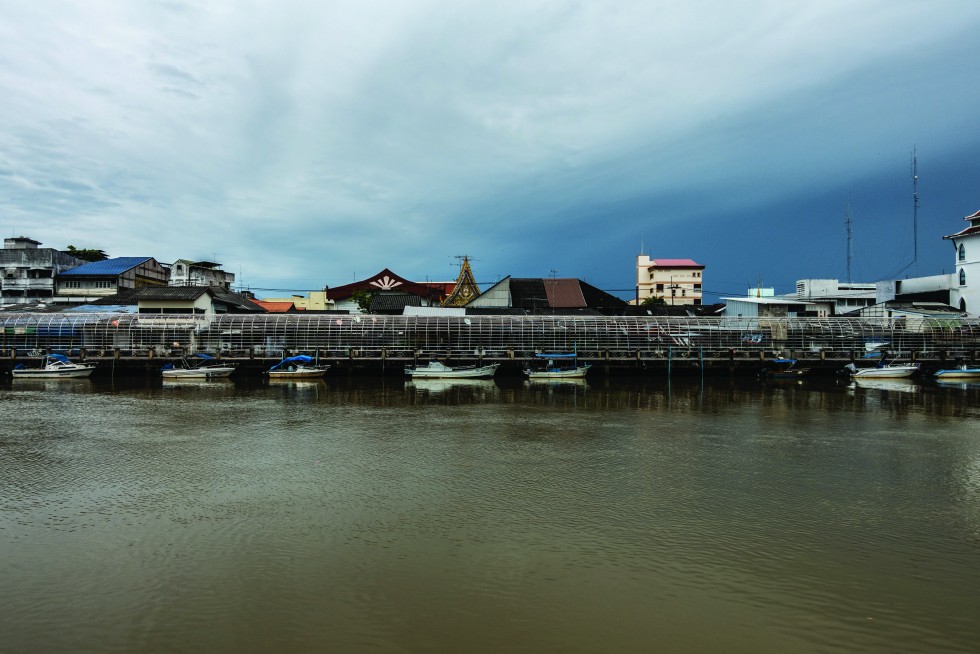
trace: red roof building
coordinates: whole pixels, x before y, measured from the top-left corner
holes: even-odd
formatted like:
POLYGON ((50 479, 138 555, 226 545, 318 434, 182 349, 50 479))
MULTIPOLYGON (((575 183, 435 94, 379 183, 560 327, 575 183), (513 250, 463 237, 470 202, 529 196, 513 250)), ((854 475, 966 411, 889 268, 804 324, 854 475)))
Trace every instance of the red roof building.
POLYGON ((447 284, 451 288, 451 282, 440 282, 418 283, 406 279, 386 268, 377 274, 363 280, 341 286, 326 289, 327 298, 335 303, 335 308, 339 310, 347 310, 355 313, 361 311, 361 305, 357 302, 357 297, 370 296, 373 304, 384 305, 387 309, 400 304, 406 306, 437 306, 446 295, 447 284), (399 304, 398 297, 402 300, 399 304))

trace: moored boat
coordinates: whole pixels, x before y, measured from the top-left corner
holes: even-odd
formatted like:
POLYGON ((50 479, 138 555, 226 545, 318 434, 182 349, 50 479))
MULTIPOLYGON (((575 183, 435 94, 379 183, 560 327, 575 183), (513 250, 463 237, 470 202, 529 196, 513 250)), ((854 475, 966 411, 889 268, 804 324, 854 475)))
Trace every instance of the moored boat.
POLYGON ((406 367, 405 374, 409 377, 415 379, 452 378, 466 378, 473 379, 493 377, 500 364, 496 363, 483 366, 472 365, 468 366, 450 367, 438 361, 430 361, 426 366, 406 367))
POLYGON ((185 358, 181 358, 181 367, 168 363, 162 368, 161 373, 164 379, 207 379, 229 377, 235 370, 235 364, 226 364, 218 361, 210 355, 199 353, 193 356, 200 361, 191 361, 185 358))
POLYGON ((970 367, 965 364, 953 369, 941 369, 934 373, 935 380, 949 381, 965 379, 975 379, 980 378, 980 368, 976 367, 970 367))
POLYGON ((321 378, 329 368, 329 365, 318 365, 315 359, 307 355, 298 355, 285 358, 267 371, 270 380, 297 380, 321 378))
POLYGON ((545 365, 541 368, 529 368, 524 370, 524 374, 528 376, 529 380, 536 381, 563 379, 584 379, 592 365, 587 363, 577 365, 577 353, 542 353, 535 356, 546 361, 545 365), (571 365, 562 365, 561 362, 571 359, 571 365))
POLYGON ((919 370, 920 364, 916 363, 890 364, 880 364, 876 367, 864 368, 858 368, 852 363, 844 367, 849 372, 854 380, 858 379, 899 378, 904 378, 911 377, 919 370))
POLYGON ((61 378, 75 378, 88 377, 96 369, 96 364, 82 363, 73 362, 65 356, 60 354, 50 354, 46 355, 40 368, 31 368, 19 363, 11 372, 14 378, 52 379, 61 378))
POLYGON ((770 364, 763 371, 764 376, 771 379, 799 379, 810 373, 810 368, 795 366, 799 362, 795 359, 791 359, 780 358, 771 360, 770 364))

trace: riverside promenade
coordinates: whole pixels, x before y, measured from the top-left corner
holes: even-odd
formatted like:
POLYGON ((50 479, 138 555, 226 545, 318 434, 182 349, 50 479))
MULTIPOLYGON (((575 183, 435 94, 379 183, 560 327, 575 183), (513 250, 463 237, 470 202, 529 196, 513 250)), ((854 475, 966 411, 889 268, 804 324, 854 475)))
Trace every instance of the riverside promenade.
POLYGON ((870 361, 872 357, 920 362, 924 370, 943 368, 957 362, 977 362, 980 349, 980 323, 975 320, 820 318, 673 318, 633 316, 514 316, 510 315, 439 317, 333 314, 190 315, 184 314, 11 314, 0 318, 0 370, 5 371, 53 351, 100 363, 96 374, 154 375, 162 365, 202 352, 238 364, 240 375, 260 374, 284 356, 304 353, 332 366, 331 374, 402 374, 404 365, 416 365, 437 358, 450 364, 501 363, 500 375, 518 374, 541 353, 577 353, 581 361, 594 365, 592 375, 650 375, 704 373, 757 374, 777 358, 799 360, 799 365, 832 374, 848 363, 870 361))

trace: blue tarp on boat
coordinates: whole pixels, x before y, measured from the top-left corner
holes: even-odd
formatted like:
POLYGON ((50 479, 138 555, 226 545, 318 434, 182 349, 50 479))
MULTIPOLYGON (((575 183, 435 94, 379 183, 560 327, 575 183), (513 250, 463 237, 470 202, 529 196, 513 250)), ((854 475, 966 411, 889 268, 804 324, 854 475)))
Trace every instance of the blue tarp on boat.
POLYGON ((307 355, 297 355, 295 356, 286 358, 271 368, 270 367, 270 371, 275 370, 281 367, 290 363, 309 363, 314 361, 314 358, 307 355))

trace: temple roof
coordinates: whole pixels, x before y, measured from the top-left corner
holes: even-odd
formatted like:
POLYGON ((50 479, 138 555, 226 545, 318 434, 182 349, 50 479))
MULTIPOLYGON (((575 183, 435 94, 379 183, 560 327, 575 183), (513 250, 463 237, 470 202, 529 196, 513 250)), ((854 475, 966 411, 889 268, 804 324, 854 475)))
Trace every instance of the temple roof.
POLYGON ((439 297, 438 287, 433 287, 429 285, 410 281, 396 274, 389 269, 386 268, 377 274, 362 280, 341 286, 326 289, 326 297, 332 300, 343 300, 349 298, 358 291, 363 291, 371 293, 386 292, 406 293, 424 298, 439 297))

